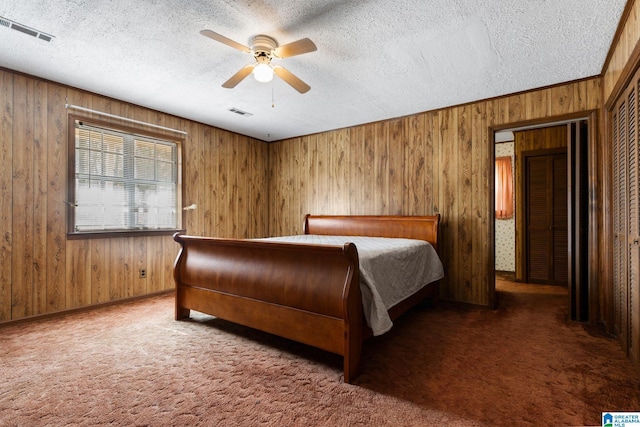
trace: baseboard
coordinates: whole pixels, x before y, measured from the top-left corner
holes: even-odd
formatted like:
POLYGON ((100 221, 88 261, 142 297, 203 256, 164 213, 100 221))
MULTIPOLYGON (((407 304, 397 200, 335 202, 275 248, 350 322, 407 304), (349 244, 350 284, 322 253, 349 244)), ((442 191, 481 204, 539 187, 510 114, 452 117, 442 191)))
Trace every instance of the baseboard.
POLYGON ((106 307, 128 303, 169 294, 175 292, 175 289, 171 289, 122 299, 121 299, 74 308, 36 315, 14 320, 9 320, 0 322, 0 329, 5 327, 45 320, 52 318, 64 316, 86 312, 106 307))

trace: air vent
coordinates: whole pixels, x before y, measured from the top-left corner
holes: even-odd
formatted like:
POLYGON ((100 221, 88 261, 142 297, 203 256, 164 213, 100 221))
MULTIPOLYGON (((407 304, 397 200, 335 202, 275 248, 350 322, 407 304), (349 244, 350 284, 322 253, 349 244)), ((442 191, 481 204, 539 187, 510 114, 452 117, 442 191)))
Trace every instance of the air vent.
POLYGON ((54 36, 29 27, 6 18, 0 16, 0 25, 20 32, 27 35, 38 38, 38 39, 49 42, 54 38, 54 36))
POLYGON ((243 116, 252 116, 253 114, 236 108, 234 107, 233 107, 228 110, 236 114, 243 116))

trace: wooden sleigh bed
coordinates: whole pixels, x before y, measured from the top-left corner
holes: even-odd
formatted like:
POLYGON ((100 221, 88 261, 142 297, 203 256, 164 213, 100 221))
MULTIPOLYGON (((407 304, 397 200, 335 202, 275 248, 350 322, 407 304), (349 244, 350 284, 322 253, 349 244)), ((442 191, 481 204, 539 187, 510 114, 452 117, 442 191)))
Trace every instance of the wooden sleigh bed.
MULTIPOLYGON (((363 341, 372 335, 363 315, 363 305, 361 293, 358 250, 352 242, 340 246, 299 244, 253 240, 245 240, 199 237, 176 234, 173 239, 182 245, 175 263, 174 274, 176 285, 175 320, 187 318, 192 310, 204 313, 290 339, 344 356, 344 381, 350 383, 358 376, 363 341)), ((304 234, 319 235, 391 237, 424 240, 428 242, 437 250, 440 214, 431 216, 306 216, 304 222, 304 234)), ((388 309, 389 317, 393 320, 427 297, 438 299, 438 282, 434 281, 388 309)))

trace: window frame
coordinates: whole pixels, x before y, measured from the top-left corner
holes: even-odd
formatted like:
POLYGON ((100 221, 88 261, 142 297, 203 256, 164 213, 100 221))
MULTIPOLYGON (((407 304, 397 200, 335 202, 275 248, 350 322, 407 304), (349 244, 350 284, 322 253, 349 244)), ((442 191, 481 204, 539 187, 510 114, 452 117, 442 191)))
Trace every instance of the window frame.
POLYGON ((182 233, 186 231, 184 225, 184 217, 182 213, 182 201, 184 192, 182 174, 182 161, 184 138, 162 133, 150 131, 143 129, 78 115, 68 114, 68 145, 67 186, 67 239, 114 238, 148 236, 173 235, 178 232, 182 233), (75 231, 76 182, 76 121, 82 122, 88 125, 123 133, 131 134, 176 143, 176 204, 177 228, 153 229, 126 229, 75 231))

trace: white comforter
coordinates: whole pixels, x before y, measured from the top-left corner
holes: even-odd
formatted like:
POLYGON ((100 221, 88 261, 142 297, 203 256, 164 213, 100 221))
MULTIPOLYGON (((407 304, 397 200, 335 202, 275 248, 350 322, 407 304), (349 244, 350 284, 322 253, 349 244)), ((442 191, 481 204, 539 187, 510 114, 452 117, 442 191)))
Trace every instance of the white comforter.
POLYGON ((354 243, 358 251, 360 267, 361 288, 365 318, 374 335, 380 335, 388 331, 393 324, 388 314, 388 309, 432 282, 441 279, 444 275, 443 266, 434 248, 426 241, 410 239, 354 236, 299 235, 269 238, 262 240, 309 244, 343 245, 348 242, 354 243))

